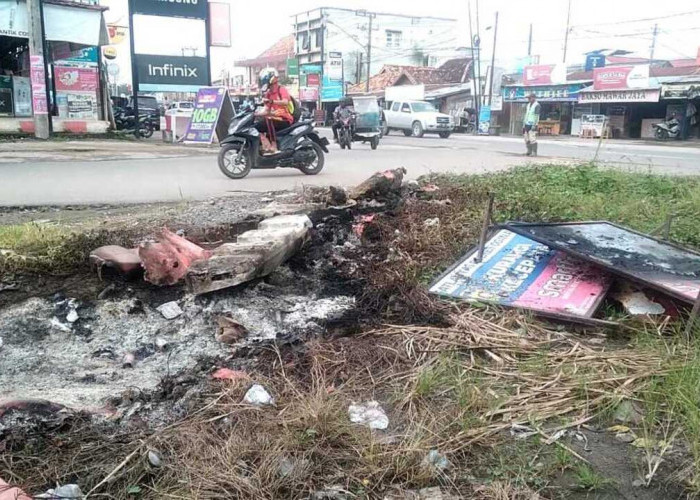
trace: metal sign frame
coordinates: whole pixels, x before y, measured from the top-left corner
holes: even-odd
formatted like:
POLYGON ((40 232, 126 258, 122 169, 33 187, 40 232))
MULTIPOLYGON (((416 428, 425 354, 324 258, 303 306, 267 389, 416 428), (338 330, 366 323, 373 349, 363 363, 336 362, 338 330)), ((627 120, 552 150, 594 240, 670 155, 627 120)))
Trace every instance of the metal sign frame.
MULTIPOLYGON (((578 251, 560 241, 552 241, 544 237, 532 233, 527 229, 535 227, 574 226, 581 226, 597 224, 604 224, 652 241, 695 256, 700 257, 700 252, 677 245, 608 221, 576 221, 578 222, 544 223, 510 222, 496 226, 502 229, 506 229, 519 234, 555 249, 560 250, 587 262, 592 263, 608 271, 612 274, 659 291, 684 302, 692 304, 696 299, 683 294, 663 284, 647 279, 640 275, 616 266, 612 263, 599 260, 590 254, 578 251)), ((700 277, 696 281, 700 282, 700 277)))

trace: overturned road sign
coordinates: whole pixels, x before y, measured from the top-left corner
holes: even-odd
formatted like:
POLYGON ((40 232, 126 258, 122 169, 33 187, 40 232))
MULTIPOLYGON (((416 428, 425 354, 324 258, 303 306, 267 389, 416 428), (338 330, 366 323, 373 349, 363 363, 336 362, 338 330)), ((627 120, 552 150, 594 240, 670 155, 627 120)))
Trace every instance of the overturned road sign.
POLYGON ((611 273, 660 291, 670 296, 688 303, 694 303, 700 291, 700 254, 684 248, 605 221, 591 222, 553 223, 512 223, 501 225, 505 228, 555 249, 561 250, 574 257, 593 263, 611 273))
POLYGON ((476 249, 472 250, 436 280, 430 288, 430 292, 441 296, 461 299, 471 302, 492 303, 509 307, 528 309, 547 316, 571 320, 591 318, 605 296, 610 286, 610 278, 594 266, 514 232, 501 229, 486 242, 482 262, 476 262, 476 249))

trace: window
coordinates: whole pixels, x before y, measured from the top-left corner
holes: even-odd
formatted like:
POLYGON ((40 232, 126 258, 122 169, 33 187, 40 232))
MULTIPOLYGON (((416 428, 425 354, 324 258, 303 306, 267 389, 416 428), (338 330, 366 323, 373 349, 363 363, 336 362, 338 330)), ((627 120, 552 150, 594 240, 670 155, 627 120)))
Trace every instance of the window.
POLYGON ((394 102, 392 106, 391 110, 395 112, 398 112, 400 107, 400 103, 398 102, 394 102))
POLYGON ((420 112, 435 112, 436 110, 432 104, 425 102, 414 102, 413 104, 412 102, 413 111, 417 113, 420 112))
POLYGON ((319 49, 322 45, 322 38, 323 34, 321 29, 317 29, 315 32, 315 47, 319 49))
POLYGON ((402 32, 398 31, 386 30, 386 47, 391 48, 400 48, 402 40, 402 32))
POLYGON ((409 113, 411 112, 410 107, 408 103, 404 103, 401 108, 401 112, 405 113, 409 113))

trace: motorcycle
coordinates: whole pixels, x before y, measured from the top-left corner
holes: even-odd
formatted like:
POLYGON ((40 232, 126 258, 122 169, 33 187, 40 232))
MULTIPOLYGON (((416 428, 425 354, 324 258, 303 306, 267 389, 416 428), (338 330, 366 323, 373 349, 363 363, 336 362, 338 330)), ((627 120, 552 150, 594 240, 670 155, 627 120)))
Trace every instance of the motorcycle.
MULTIPOLYGON (((134 118, 133 111, 129 114, 128 110, 118 109, 114 109, 114 119, 117 130, 127 133, 135 133, 136 129, 136 122, 134 118)), ((156 127, 152 117, 145 114, 140 114, 139 119, 139 136, 146 138, 150 138, 153 134, 156 127)))
POLYGON ((341 126, 338 129, 338 142, 342 150, 344 148, 351 149, 352 145, 354 128, 355 127, 356 114, 347 110, 342 110, 336 122, 341 126))
POLYGON ((260 133, 254 126, 255 116, 254 109, 245 107, 231 121, 226 138, 221 141, 221 147, 218 157, 218 165, 223 174, 232 179, 241 179, 247 176, 252 169, 296 168, 306 175, 316 175, 324 168, 324 152, 328 153, 328 140, 319 136, 311 120, 302 120, 276 133, 278 152, 270 155, 262 155, 260 133))
POLYGON ((673 118, 664 122, 653 124, 653 126, 655 133, 655 138, 660 141, 665 141, 665 140, 678 138, 681 132, 681 125, 679 119, 673 118))

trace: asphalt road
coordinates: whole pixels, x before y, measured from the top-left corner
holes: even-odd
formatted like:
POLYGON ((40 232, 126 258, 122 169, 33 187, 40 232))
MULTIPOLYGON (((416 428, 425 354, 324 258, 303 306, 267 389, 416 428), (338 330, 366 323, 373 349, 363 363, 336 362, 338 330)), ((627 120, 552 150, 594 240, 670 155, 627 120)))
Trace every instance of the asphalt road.
MULTIPOLYGON (((378 149, 372 152, 368 145, 356 144, 350 152, 332 144, 323 172, 316 176, 306 176, 295 170, 287 169, 253 171, 245 180, 230 180, 218 171, 214 148, 211 155, 157 158, 134 155, 127 159, 112 160, 101 157, 92 161, 25 161, 21 163, 0 163, 0 206, 126 203, 204 199, 237 191, 268 191, 290 189, 306 184, 323 185, 335 184, 352 185, 360 182, 376 171, 401 166, 408 168, 410 178, 433 172, 477 173, 497 170, 533 162, 550 163, 589 161, 596 157, 599 141, 591 140, 541 140, 539 147, 540 156, 535 160, 522 156, 524 146, 521 139, 513 137, 481 137, 454 135, 446 140, 431 135, 420 139, 393 134, 383 139, 378 149)), ((603 143, 597 155, 600 164, 655 173, 697 175, 700 171, 700 147, 674 145, 655 145, 617 141, 603 143)))

